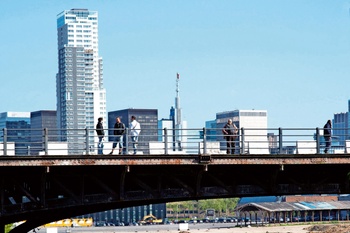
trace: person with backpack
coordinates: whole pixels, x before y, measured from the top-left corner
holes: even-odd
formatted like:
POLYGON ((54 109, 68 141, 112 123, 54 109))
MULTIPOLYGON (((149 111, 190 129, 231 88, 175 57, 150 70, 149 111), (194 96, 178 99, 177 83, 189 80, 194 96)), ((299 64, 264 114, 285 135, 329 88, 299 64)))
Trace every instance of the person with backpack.
POLYGON ((328 120, 326 124, 325 124, 323 129, 324 135, 323 134, 325 141, 325 148, 324 153, 327 154, 331 146, 331 137, 332 133, 331 131, 332 125, 331 120, 328 120))

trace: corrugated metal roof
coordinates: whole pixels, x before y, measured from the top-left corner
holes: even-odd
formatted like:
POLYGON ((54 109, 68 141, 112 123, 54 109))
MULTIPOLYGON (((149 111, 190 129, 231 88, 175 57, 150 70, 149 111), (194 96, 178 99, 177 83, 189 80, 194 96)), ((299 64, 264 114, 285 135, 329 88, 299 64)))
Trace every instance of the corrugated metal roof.
POLYGON ((253 203, 249 203, 236 207, 236 211, 246 212, 247 211, 263 211, 271 212, 294 211, 317 210, 345 210, 350 209, 350 201, 342 201, 320 202, 308 202, 302 201, 304 202, 269 202, 253 203))

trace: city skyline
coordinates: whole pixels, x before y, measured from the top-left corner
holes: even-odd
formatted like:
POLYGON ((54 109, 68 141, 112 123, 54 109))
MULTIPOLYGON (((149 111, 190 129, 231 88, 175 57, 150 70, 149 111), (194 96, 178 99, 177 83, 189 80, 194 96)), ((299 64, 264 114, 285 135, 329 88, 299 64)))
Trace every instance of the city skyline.
POLYGON ((99 13, 99 49, 104 61, 104 82, 107 95, 107 112, 129 108, 150 108, 159 110, 159 118, 168 118, 170 107, 174 105, 176 74, 180 74, 180 90, 182 113, 182 119, 188 122, 188 128, 203 127, 206 121, 214 119, 216 112, 253 109, 268 110, 268 127, 320 127, 336 113, 347 111, 347 102, 350 97, 346 82, 350 73, 350 30, 349 3, 345 1, 320 2, 316 1, 263 1, 222 1, 218 2, 200 1, 175 1, 157 2, 151 1, 109 2, 83 1, 79 0, 68 3, 35 0, 30 2, 5 0, 0 3, 3 10, 0 19, 3 33, 1 47, 5 54, 0 61, 4 83, 1 86, 1 92, 6 99, 0 112, 18 111, 25 112, 56 109, 55 78, 57 71, 57 49, 56 16, 64 10, 75 8, 85 8, 99 13))

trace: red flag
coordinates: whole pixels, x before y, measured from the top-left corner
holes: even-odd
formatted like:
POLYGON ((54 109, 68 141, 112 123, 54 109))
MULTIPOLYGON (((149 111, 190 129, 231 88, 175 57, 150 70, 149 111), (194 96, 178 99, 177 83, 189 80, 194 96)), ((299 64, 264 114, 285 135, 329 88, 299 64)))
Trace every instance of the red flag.
POLYGON ((181 78, 180 77, 179 73, 177 73, 177 79, 181 78))

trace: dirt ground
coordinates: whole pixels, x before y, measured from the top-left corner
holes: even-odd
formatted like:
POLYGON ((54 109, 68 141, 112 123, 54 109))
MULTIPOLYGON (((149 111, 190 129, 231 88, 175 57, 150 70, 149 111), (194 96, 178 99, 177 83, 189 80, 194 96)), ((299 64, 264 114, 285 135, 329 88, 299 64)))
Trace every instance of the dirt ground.
POLYGON ((313 233, 350 233, 350 224, 338 224, 334 225, 319 225, 311 226, 307 228, 308 232, 313 233))
MULTIPOLYGON (((291 225, 285 226, 274 226, 254 227, 232 228, 210 229, 198 231, 198 233, 206 232, 207 233, 350 233, 350 223, 348 224, 343 224, 311 225, 297 225, 289 226, 291 225)), ((189 233, 194 233, 197 231, 193 228, 189 233)))
MULTIPOLYGON (((237 228, 219 229, 210 229, 202 232, 212 233, 350 233, 350 223, 348 224, 342 224, 312 225, 308 225, 278 226, 250 227, 237 228)), ((193 229, 189 233, 194 233, 197 231, 193 229)))

